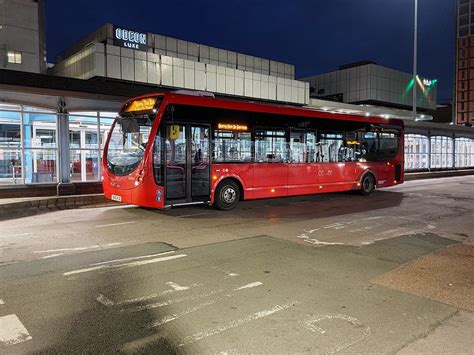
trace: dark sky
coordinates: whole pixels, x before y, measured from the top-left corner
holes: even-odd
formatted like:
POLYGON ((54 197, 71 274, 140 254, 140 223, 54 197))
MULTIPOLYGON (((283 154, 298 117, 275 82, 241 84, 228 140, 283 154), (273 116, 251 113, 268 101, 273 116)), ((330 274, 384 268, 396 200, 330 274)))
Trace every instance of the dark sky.
MULTIPOLYGON (((408 72, 412 72, 413 30, 413 0, 210 0, 183 1, 105 0, 98 1, 84 0, 67 1, 63 0, 46 0, 47 45, 49 61, 53 61, 56 54, 82 37, 108 22, 138 30, 162 34, 213 46, 295 64, 297 78, 334 70, 338 65, 363 60, 372 60, 379 64, 408 72)), ((454 54, 454 0, 419 0, 419 52, 418 71, 421 76, 438 79, 438 98, 442 101, 452 97, 454 54)))

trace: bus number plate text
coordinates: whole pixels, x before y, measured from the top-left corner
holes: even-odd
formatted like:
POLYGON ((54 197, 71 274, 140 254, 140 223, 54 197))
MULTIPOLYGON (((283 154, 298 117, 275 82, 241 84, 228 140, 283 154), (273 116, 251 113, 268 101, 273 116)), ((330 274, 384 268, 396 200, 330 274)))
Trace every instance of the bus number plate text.
POLYGON ((122 201, 122 197, 118 195, 112 195, 111 198, 113 201, 121 202, 122 201))

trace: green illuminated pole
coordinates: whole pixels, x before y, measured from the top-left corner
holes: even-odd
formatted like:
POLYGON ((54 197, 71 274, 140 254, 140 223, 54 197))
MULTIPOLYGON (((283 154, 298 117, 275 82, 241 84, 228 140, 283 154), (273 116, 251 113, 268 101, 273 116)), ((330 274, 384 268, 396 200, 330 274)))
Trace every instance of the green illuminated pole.
POLYGON ((417 69, 417 28, 418 6, 418 0, 413 0, 415 1, 414 20, 414 51, 413 72, 413 79, 414 83, 413 88, 413 119, 416 120, 417 100, 417 85, 416 81, 417 69))

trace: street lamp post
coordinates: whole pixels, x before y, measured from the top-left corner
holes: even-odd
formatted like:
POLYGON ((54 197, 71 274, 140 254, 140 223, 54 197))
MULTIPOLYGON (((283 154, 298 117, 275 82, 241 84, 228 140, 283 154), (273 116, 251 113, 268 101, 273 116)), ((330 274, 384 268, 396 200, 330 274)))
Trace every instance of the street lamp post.
POLYGON ((417 116, 416 117, 417 109, 417 82, 416 78, 417 74, 417 32, 418 4, 418 0, 414 0, 414 7, 415 5, 414 14, 414 48, 413 69, 413 83, 414 81, 413 90, 413 119, 416 120, 417 116))

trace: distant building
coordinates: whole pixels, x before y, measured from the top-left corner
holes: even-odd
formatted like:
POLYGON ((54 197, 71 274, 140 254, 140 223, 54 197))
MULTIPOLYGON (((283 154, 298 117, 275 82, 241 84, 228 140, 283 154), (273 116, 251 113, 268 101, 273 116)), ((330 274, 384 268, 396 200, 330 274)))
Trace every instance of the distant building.
POLYGON ((457 0, 456 5, 456 46, 457 44, 455 67, 455 123, 461 125, 472 125, 474 122, 474 1, 466 0, 457 0))
POLYGON ((418 77, 415 83, 412 74, 381 66, 369 61, 355 63, 341 66, 335 71, 299 79, 310 83, 310 98, 362 105, 369 105, 411 110, 413 99, 413 88, 415 84, 419 87, 417 98, 417 107, 420 112, 425 112, 436 109, 437 80, 418 77))
POLYGON ((44 21, 44 0, 0 0, 0 69, 7 69, 37 73, 44 73, 46 69, 46 51, 44 21))

